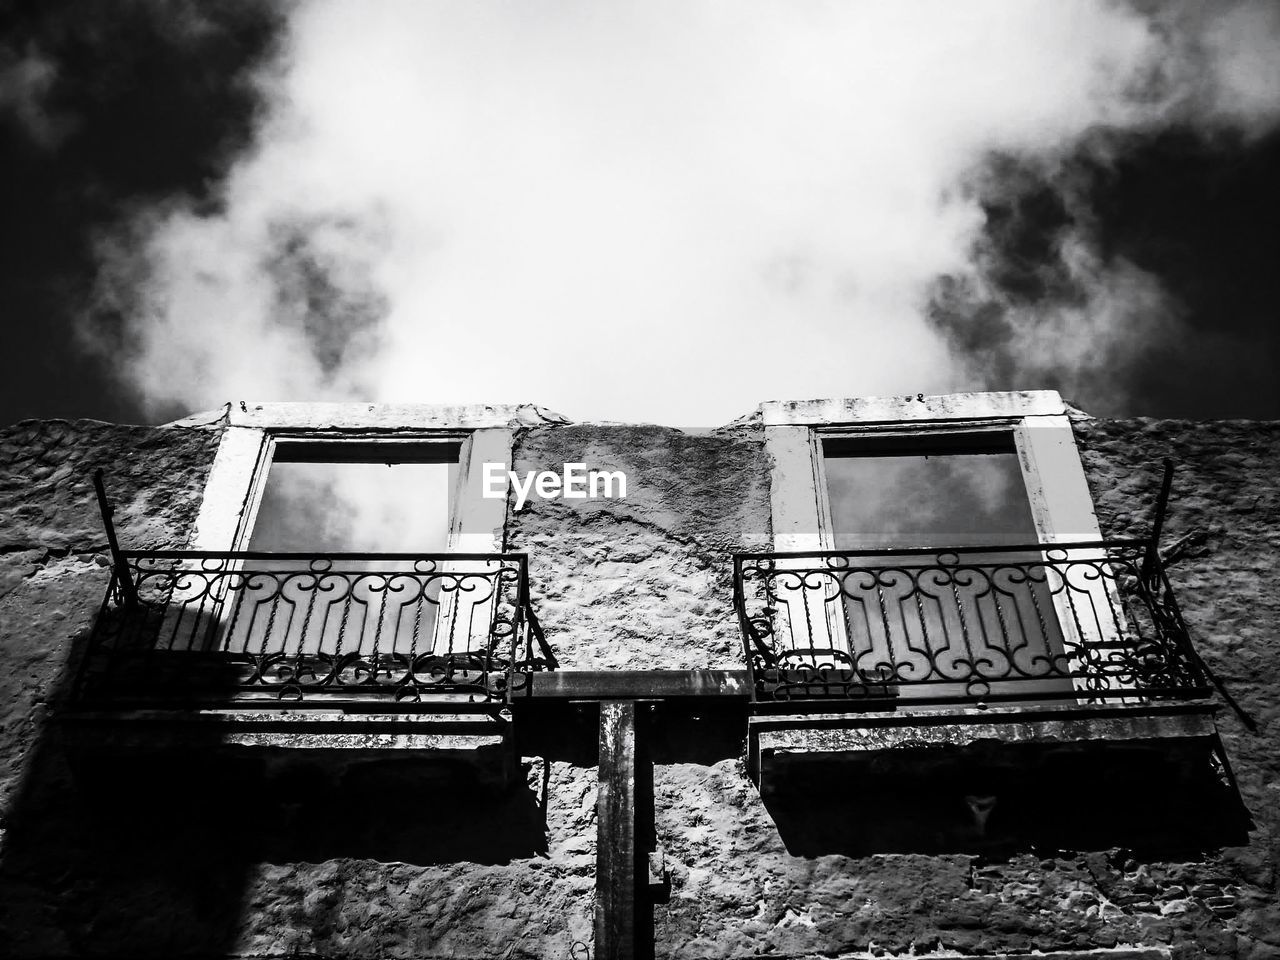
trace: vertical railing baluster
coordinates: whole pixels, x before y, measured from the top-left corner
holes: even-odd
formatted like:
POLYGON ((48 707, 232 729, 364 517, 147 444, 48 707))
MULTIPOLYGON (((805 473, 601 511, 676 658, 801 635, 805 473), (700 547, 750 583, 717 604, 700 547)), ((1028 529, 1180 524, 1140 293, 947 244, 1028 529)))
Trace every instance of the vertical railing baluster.
POLYGON ((372 646, 372 658, 370 682, 376 684, 381 667, 381 640, 389 587, 385 574, 384 575, 379 593, 378 612, 372 646))
POLYGON ((899 660, 896 654, 896 646, 890 629, 883 588, 877 571, 872 571, 873 582, 875 590, 876 600, 881 619, 882 634, 894 679, 899 679, 899 660))
POLYGON ((965 605, 961 598, 957 577, 960 570, 959 556, 956 565, 949 570, 952 593, 955 601, 958 621, 967 662, 970 669, 970 683, 972 683, 972 672, 976 659, 973 646, 968 627, 965 605))
POLYGON ((912 592, 921 628, 921 633, 926 659, 932 668, 936 668, 937 657, 943 650, 947 649, 945 634, 945 621, 940 618, 943 645, 939 650, 935 651, 932 637, 929 630, 921 594, 920 575, 913 579, 913 588, 912 592))
POLYGON ((1014 655, 1014 646, 1012 642, 1007 623, 1004 608, 1001 602, 1001 595, 996 582, 996 577, 1000 567, 993 563, 987 576, 989 594, 999 627, 1001 646, 994 648, 988 643, 988 650, 995 649, 1005 657, 1008 671, 1013 674, 1018 670, 1014 655))

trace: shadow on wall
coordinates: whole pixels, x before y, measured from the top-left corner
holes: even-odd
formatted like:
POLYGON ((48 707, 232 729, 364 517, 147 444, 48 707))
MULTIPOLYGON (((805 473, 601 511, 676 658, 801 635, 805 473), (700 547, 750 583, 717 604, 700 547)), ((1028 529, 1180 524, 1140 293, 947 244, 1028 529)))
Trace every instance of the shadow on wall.
POLYGON ((287 863, 355 859, 423 865, 453 863, 499 864, 546 853, 545 814, 533 791, 522 785, 497 793, 492 783, 478 783, 465 767, 431 759, 298 758, 274 749, 266 753, 249 748, 231 757, 201 756, 197 748, 179 757, 168 753, 124 758, 98 755, 77 769, 78 793, 92 805, 83 812, 101 829, 111 826, 135 839, 119 836, 121 855, 135 846, 165 847, 177 837, 194 847, 241 852, 246 863, 287 863))
MULTIPOLYGON (((248 806, 226 806, 220 791, 209 788, 219 780, 199 759, 219 745, 215 737, 191 741, 183 757, 152 757, 105 750, 56 718, 47 720, 35 744, 7 826, 0 867, 0 892, 5 914, 0 934, 15 956, 73 956, 96 953, 150 955, 229 951, 237 929, 242 897, 252 858, 239 826, 252 822, 248 806)), ((70 672, 67 666, 49 700, 54 705, 67 703, 70 672)), ((74 639, 70 663, 76 663, 89 638, 87 632, 74 639)))
POLYGON ((1022 852, 1087 851, 1121 848, 1171 856, 1246 842, 1252 822, 1229 775, 1204 758, 1203 766, 1190 771, 1152 751, 1089 750, 1041 758, 1012 754, 1007 763, 992 764, 951 757, 924 766, 903 764, 897 769, 812 760, 794 763, 774 781, 784 784, 763 797, 788 852, 809 858, 832 854, 863 856, 881 853, 969 853, 998 858, 1022 852))
MULTIPOLYGON (((259 864, 313 862, 345 858, 426 865, 459 862, 497 864, 546 852, 546 809, 526 782, 501 790, 441 761, 389 750, 374 756, 227 746, 215 730, 184 734, 181 747, 148 747, 144 736, 135 732, 125 741, 105 736, 101 722, 50 720, 36 744, 6 828, 0 866, 0 937, 14 956, 114 955, 136 957, 228 954, 234 950, 246 907, 244 898, 259 864)), ((77 654, 89 638, 81 635, 74 644, 77 654)))

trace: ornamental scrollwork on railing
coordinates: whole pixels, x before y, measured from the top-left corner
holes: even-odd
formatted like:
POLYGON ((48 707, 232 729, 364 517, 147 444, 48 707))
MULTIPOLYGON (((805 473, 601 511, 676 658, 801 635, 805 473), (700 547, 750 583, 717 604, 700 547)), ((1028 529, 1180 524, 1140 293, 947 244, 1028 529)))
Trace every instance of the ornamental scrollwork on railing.
POLYGON ((839 698, 867 705, 1054 700, 1098 701, 1197 696, 1207 693, 1207 680, 1192 648, 1158 557, 1142 540, 1067 544, 746 554, 735 557, 735 602, 758 698, 776 700, 839 698))
POLYGON ((85 698, 204 700, 381 700, 402 704, 427 700, 472 702, 504 700, 528 672, 555 667, 555 660, 531 609, 526 558, 522 554, 468 555, 341 554, 329 555, 129 551, 122 554, 128 582, 116 570, 87 653, 79 690, 85 698))

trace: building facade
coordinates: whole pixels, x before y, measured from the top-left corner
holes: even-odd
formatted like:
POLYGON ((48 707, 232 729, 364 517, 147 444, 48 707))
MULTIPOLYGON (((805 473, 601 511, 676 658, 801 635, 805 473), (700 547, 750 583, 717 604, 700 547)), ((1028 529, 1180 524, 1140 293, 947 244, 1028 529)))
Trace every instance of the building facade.
POLYGON ((0 952, 10 956, 459 958, 998 956, 1280 958, 1276 626, 1275 554, 1280 542, 1280 424, 1091 419, 1049 392, 765 403, 751 415, 714 431, 572 423, 535 405, 466 407, 238 403, 161 428, 33 420, 0 431, 0 684, 0 952))

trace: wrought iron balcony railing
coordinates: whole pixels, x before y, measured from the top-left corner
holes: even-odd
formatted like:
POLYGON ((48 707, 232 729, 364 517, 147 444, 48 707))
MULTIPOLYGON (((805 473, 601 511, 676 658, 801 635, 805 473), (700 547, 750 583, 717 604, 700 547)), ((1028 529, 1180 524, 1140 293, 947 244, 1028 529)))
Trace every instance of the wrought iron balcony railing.
POLYGON ((527 558, 522 554, 352 554, 332 555, 170 551, 116 551, 113 577, 77 679, 81 702, 193 703, 228 702, 279 706, 295 700, 327 705, 353 702, 407 705, 505 701, 529 672, 557 666, 530 604, 527 558))
POLYGON ((1208 696, 1212 678, 1192 646, 1168 580, 1150 541, 1100 541, 1074 544, 745 554, 735 556, 735 601, 757 701, 843 701, 847 708, 878 709, 941 703, 1072 701, 1083 703, 1208 696))

